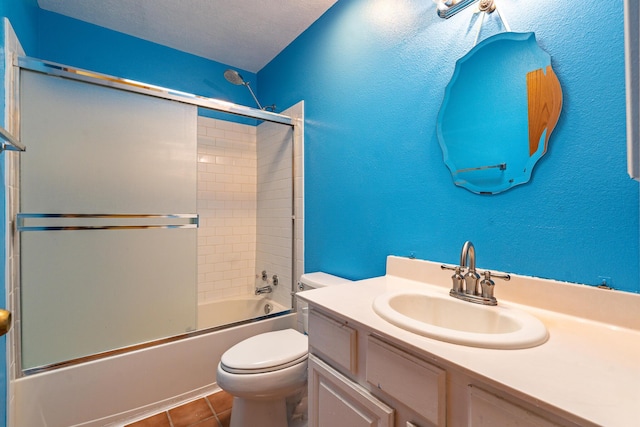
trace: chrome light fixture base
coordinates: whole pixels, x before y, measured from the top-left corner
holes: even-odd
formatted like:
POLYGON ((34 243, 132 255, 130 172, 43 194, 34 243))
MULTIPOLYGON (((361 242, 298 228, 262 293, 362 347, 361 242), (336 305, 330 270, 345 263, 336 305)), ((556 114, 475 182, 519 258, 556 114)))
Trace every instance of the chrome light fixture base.
POLYGON ((437 3, 437 14, 442 18, 447 19, 474 3, 475 3, 479 0, 438 0, 437 3))

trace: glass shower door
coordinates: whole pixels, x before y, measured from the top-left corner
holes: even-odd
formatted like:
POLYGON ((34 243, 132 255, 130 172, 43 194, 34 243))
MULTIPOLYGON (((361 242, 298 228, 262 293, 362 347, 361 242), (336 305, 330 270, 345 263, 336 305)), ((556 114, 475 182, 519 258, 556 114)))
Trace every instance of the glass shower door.
POLYGON ((18 218, 21 250, 20 315, 22 366, 25 371, 191 331, 196 328, 196 172, 196 107, 180 103, 22 70, 21 75, 21 138, 30 147, 21 159, 21 213, 18 218))

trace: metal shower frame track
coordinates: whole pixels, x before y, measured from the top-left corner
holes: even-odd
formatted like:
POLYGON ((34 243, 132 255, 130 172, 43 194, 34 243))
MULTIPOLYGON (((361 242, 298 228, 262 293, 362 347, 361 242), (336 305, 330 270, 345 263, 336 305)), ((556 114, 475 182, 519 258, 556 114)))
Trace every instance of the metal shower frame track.
POLYGON ((47 61, 26 57, 18 57, 14 65, 27 70, 113 88, 147 95, 197 106, 217 111, 265 121, 294 126, 294 121, 291 117, 277 113, 244 106, 214 98, 210 98, 142 82, 108 75, 47 61))

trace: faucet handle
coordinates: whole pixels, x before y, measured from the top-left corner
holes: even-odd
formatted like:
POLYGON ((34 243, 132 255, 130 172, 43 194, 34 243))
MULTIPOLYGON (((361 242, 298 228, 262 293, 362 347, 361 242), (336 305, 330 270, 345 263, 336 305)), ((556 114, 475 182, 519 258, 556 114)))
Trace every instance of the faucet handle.
POLYGON ((481 297, 495 300, 494 296, 495 282, 491 278, 492 276, 498 278, 505 280, 510 280, 510 274, 497 273, 487 270, 482 273, 484 277, 480 283, 481 293, 481 297))
POLYGON ((446 269, 455 271, 451 277, 452 281, 452 292, 459 293, 464 293, 465 289, 464 284, 464 277, 462 274, 462 266, 456 266, 444 264, 441 264, 441 269, 446 269))
POLYGON ((451 276, 452 278, 453 285, 452 289, 457 292, 464 292, 464 278, 461 272, 461 268, 460 266, 456 266, 454 272, 455 273, 451 276))
POLYGON ((504 279, 502 280, 508 281, 512 278, 511 277, 509 274, 503 273, 492 272, 488 270, 484 273, 490 273, 491 276, 497 278, 504 279))
POLYGON ((488 270, 483 272, 484 277, 480 283, 481 291, 481 297, 490 299, 494 298, 494 294, 495 282, 491 278, 491 272, 488 270))

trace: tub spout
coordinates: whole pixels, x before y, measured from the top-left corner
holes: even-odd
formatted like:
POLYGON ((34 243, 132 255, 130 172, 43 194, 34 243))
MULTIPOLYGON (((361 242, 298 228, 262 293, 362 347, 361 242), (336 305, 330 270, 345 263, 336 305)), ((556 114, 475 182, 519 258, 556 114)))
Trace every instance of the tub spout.
POLYGON ((259 287, 255 289, 255 295, 259 295, 264 294, 271 293, 273 290, 272 286, 268 285, 267 286, 259 287))

